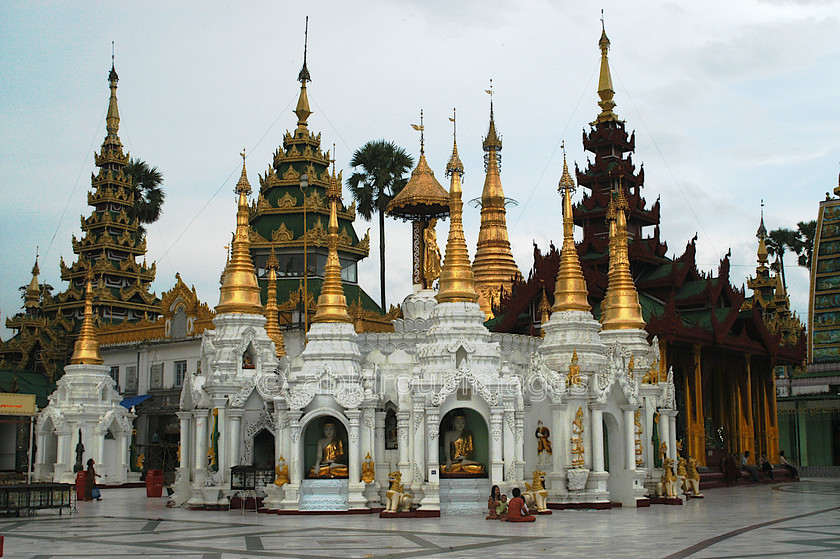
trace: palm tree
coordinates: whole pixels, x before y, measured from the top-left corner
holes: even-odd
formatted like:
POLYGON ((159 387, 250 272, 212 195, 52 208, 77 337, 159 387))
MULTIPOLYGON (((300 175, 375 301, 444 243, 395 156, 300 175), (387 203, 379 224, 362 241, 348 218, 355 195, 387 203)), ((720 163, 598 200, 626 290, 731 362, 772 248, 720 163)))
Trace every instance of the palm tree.
POLYGON ((155 167, 151 167, 144 161, 132 158, 123 170, 124 174, 130 179, 134 196, 134 204, 129 213, 130 218, 139 218, 140 225, 135 236, 136 241, 141 240, 147 231, 142 224, 151 224, 158 220, 161 214, 165 194, 161 186, 163 181, 162 173, 155 167))
POLYGON ((783 285, 786 287, 786 281, 784 267, 784 253, 789 249, 793 252, 798 254, 802 252, 803 241, 800 238, 798 232, 785 228, 779 228, 769 232, 766 242, 767 250, 769 254, 778 256, 778 262, 771 265, 772 269, 776 270, 777 273, 781 273, 783 285))
POLYGON ((381 308, 386 312, 385 291, 385 211, 390 201, 400 192, 407 182, 405 175, 413 166, 413 159, 405 150, 394 143, 384 140, 370 141, 355 151, 349 165, 362 170, 354 172, 347 182, 348 187, 357 205, 357 212, 367 220, 371 220, 373 213, 378 213, 380 234, 379 242, 380 260, 381 308))
POLYGON ((799 256, 798 260, 798 264, 810 270, 812 262, 812 256, 815 238, 816 226, 816 221, 812 220, 807 222, 798 222, 797 226, 797 230, 801 243, 801 251, 796 252, 799 256))

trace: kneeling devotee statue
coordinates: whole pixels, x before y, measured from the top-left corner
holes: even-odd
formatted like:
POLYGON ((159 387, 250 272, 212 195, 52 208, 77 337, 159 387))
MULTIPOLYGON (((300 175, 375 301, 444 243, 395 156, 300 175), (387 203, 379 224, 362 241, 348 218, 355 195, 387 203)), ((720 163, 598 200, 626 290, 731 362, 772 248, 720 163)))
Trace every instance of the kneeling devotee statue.
POLYGON ((485 474, 485 465, 473 460, 474 447, 473 436, 471 432, 465 429, 466 425, 466 417, 462 414, 457 414, 452 421, 452 430, 445 433, 443 442, 446 460, 446 464, 441 466, 441 474, 454 474, 468 476, 485 474))
POLYGON ((347 478, 349 474, 347 463, 346 446, 344 442, 336 436, 336 426, 332 423, 326 423, 323 425, 324 437, 318 441, 316 455, 316 462, 309 473, 309 477, 316 478, 347 478))

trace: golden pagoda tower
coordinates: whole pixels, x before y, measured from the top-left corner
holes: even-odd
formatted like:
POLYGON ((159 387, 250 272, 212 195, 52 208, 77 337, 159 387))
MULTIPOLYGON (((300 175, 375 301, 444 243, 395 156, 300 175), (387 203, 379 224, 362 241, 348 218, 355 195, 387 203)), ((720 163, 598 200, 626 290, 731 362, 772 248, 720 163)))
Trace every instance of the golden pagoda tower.
POLYGON ((601 308, 601 321, 603 330, 643 330, 646 324, 643 319, 638 295, 630 271, 626 214, 628 207, 623 189, 620 187, 613 193, 607 214, 610 224, 608 286, 601 308))
POLYGON ((574 239, 574 223, 571 199, 576 186, 569 172, 564 148, 564 162, 563 173, 558 187, 563 199, 563 226, 564 238, 559 269, 557 276, 554 295, 554 304, 551 308, 552 312, 563 311, 582 311, 589 312, 591 307, 588 301, 588 291, 574 239))
POLYGON ((93 273, 89 269, 86 281, 85 299, 83 320, 81 328, 75 344, 73 353, 70 362, 71 365, 102 365, 103 360, 100 354, 99 345, 95 332, 93 321, 94 321, 93 308, 93 291, 92 287, 93 273))
POLYGON ((269 258, 266 265, 269 271, 268 274, 267 299, 264 311, 264 315, 266 319, 265 329, 268 336, 275 343, 275 353, 278 358, 286 354, 283 335, 279 327, 278 317, 279 313, 276 297, 276 271, 279 264, 274 251, 272 247, 269 258))
POLYGON ((605 32, 604 22, 602 17, 602 34, 598 42, 601 52, 601 57, 598 94, 600 99, 599 104, 602 110, 595 122, 591 123, 593 126, 598 123, 613 121, 619 120, 613 109, 616 105, 613 99, 615 93, 612 82, 608 58, 610 42, 605 32))
POLYGON ((260 289, 257 282, 256 271, 249 252, 250 246, 248 220, 249 216, 248 195, 252 192, 247 176, 245 164, 245 155, 244 150, 241 155, 243 159, 243 166, 241 176, 235 189, 238 196, 236 231, 232 242, 230 259, 226 265, 222 286, 220 290, 220 300, 216 308, 217 313, 263 314, 263 306, 260 300, 260 289))
POLYGON ((320 294, 317 302, 316 313, 312 320, 313 323, 352 323, 342 286, 341 275, 341 265, 338 255, 338 206, 341 201, 341 175, 336 177, 334 164, 327 192, 327 197, 330 207, 330 214, 327 231, 328 235, 327 243, 328 247, 328 253, 324 271, 324 278, 320 294))
POLYGON ((506 204, 510 201, 505 197, 500 178, 500 167, 502 142, 496 131, 491 83, 490 123, 488 133, 482 144, 485 152, 485 167, 486 175, 480 203, 481 209, 481 221, 473 266, 476 287, 480 295, 479 303, 488 318, 493 318, 492 305, 499 298, 502 291, 510 291, 513 281, 522 277, 512 255, 506 224, 506 204))
POLYGON ((464 172, 464 167, 458 155, 456 142, 453 142, 453 151, 446 168, 446 175, 450 177, 449 203, 450 217, 450 227, 445 251, 445 255, 440 275, 439 288, 436 298, 439 303, 452 302, 477 302, 479 298, 476 288, 474 276, 470 261, 463 229, 462 217, 463 209, 461 179, 464 172))

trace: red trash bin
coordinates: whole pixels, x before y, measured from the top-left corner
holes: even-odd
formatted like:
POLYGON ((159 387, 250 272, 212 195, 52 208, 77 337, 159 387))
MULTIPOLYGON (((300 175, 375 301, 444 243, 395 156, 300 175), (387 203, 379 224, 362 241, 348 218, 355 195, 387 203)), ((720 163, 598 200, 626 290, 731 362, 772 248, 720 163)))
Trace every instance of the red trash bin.
POLYGON ((76 488, 77 496, 77 500, 85 500, 85 492, 87 480, 87 476, 85 470, 77 472, 75 484, 76 488))
POLYGON ((162 497, 163 479, 163 474, 162 470, 156 469, 154 470, 148 470, 145 481, 147 497, 162 497))

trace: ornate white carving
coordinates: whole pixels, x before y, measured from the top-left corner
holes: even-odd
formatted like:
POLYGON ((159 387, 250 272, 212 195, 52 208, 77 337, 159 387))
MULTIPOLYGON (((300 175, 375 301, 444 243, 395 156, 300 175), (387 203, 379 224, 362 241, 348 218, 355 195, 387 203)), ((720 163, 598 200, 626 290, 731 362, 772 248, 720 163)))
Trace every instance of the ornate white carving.
POLYGON ((491 421, 491 427, 490 429, 493 440, 500 441, 502 437, 502 421, 491 421))
POLYGON ((362 417, 362 421, 364 425, 371 429, 375 428, 375 411, 373 407, 363 409, 362 417))
POLYGON ((252 464, 253 440, 255 435, 263 429, 267 430, 276 436, 273 422, 271 416, 263 409, 256 421, 246 421, 244 431, 244 435, 245 452, 240 463, 247 464, 252 464))
POLYGON ((436 406, 441 405, 446 398, 457 390, 460 384, 464 381, 468 382, 483 399, 490 405, 497 405, 497 395, 492 393, 488 388, 484 382, 469 370, 458 370, 448 374, 443 379, 442 385, 439 391, 431 395, 431 403, 436 406))

